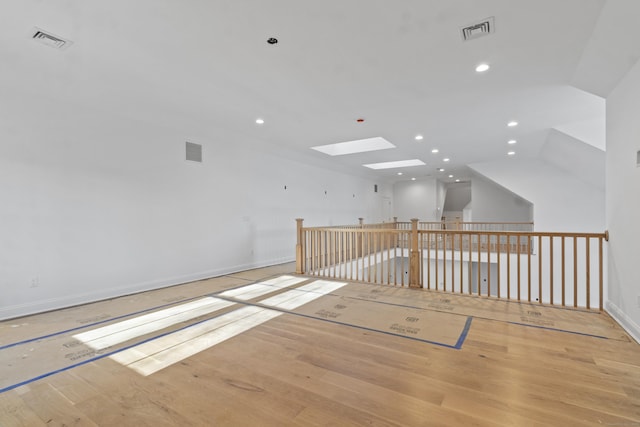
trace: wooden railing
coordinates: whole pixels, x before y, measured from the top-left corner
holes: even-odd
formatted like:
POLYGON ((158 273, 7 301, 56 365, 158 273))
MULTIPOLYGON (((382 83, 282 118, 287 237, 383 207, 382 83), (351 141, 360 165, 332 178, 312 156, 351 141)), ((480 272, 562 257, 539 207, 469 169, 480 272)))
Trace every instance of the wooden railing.
MULTIPOLYGON (((443 221, 439 222, 418 222, 418 230, 453 230, 476 231, 514 231, 533 232, 533 222, 473 222, 451 221, 443 221)), ((396 228, 403 229, 411 229, 411 222, 395 222, 396 228)))
POLYGON ((303 219, 298 219, 296 269, 298 273, 321 277, 398 286, 421 287, 441 291, 477 295, 486 297, 574 307, 603 309, 604 257, 604 243, 608 238, 607 233, 547 233, 527 231, 484 231, 480 230, 420 229, 418 221, 413 219, 410 230, 393 222, 374 226, 360 224, 354 228, 319 227, 303 228, 303 219))

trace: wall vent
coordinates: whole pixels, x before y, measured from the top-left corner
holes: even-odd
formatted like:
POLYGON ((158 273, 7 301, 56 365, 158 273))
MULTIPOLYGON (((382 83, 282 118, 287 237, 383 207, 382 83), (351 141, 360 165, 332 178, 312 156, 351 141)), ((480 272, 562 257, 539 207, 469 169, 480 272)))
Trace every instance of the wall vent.
POLYGON ((69 47, 73 43, 69 40, 62 38, 51 33, 35 27, 32 33, 32 39, 37 41, 48 46, 56 49, 63 50, 69 47))
POLYGON ((189 142, 186 142, 186 161, 202 162, 202 145, 189 142))
POLYGON ((494 17, 490 17, 469 26, 461 28, 461 34, 464 41, 466 41, 482 37, 494 33, 495 30, 494 17))

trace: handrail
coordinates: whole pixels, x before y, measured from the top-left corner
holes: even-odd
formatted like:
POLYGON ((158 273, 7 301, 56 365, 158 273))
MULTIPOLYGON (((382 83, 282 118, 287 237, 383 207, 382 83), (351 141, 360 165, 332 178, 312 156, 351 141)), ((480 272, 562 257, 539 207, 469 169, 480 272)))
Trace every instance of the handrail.
MULTIPOLYGON (((443 230, 447 229, 458 230, 481 231, 533 231, 534 226, 534 222, 475 222, 453 221, 439 221, 437 222, 419 222, 417 227, 421 230, 443 230)), ((411 227, 411 222, 398 222, 397 228, 406 229, 411 227)))
POLYGON ((384 223, 378 228, 369 228, 360 224, 354 228, 332 227, 305 227, 299 219, 296 270, 300 274, 399 286, 421 287, 441 291, 479 295, 492 298, 504 298, 535 303, 590 308, 594 300, 599 310, 603 309, 604 255, 604 241, 608 241, 608 233, 535 232, 531 231, 485 231, 438 229, 419 229, 418 219, 411 222, 411 229, 394 227, 397 223, 384 223))

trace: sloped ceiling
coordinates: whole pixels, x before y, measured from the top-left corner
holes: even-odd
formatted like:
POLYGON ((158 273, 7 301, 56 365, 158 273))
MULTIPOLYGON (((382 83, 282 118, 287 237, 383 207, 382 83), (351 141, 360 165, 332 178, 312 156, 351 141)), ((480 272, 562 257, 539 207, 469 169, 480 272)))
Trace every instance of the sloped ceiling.
POLYGON ((608 0, 605 4, 592 34, 586 46, 571 82, 572 85, 601 97, 606 98, 619 82, 640 58, 640 44, 634 33, 640 14, 640 3, 636 0, 608 0))
MULTIPOLYGON (((515 149, 518 157, 537 156, 551 127, 591 120, 599 108, 583 89, 602 95, 611 84, 604 81, 601 87, 585 78, 594 59, 608 42, 607 30, 621 15, 602 0, 408 0, 400 2, 363 0, 308 2, 297 0, 116 0, 105 2, 81 0, 5 0, 0 18, 0 111, 13 126, 38 126, 44 139, 49 131, 72 133, 83 126, 81 111, 104 112, 105 122, 124 117, 154 126, 166 126, 206 139, 214 128, 227 128, 246 138, 239 143, 267 145, 299 159, 384 181, 433 176, 449 181, 468 178, 467 164, 505 158, 508 150, 515 149), (313 146, 379 136, 397 145, 397 149, 332 158, 308 149, 313 146), (495 34, 463 43, 459 28, 488 17, 495 17, 495 34), (370 171, 361 164, 419 157, 427 165, 406 170, 401 178, 396 170, 370 171), (34 42, 30 37, 34 25, 75 42, 62 52, 34 42), (482 75, 473 71, 479 62, 488 62, 492 68, 482 75), (516 129, 505 126, 512 119, 521 123, 516 129), (603 10, 607 13, 607 23, 598 23, 603 10), (276 37, 280 42, 271 46, 266 39, 276 37), (254 124, 257 117, 265 118, 264 126, 254 124), (519 141, 514 147, 506 145, 510 138, 519 141), (425 135, 420 143, 414 139, 416 134, 425 135)), ((614 71, 603 69, 600 74, 619 74, 620 66, 614 71)))

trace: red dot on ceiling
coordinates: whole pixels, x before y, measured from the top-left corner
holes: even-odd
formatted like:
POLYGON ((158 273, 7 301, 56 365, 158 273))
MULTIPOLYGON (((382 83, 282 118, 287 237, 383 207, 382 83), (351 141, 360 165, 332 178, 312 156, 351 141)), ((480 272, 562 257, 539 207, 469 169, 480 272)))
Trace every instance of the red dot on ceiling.
POLYGON ((358 118, 356 121, 359 123, 363 123, 365 120, 362 118, 358 118))

